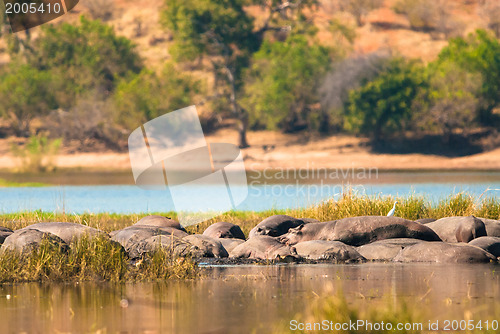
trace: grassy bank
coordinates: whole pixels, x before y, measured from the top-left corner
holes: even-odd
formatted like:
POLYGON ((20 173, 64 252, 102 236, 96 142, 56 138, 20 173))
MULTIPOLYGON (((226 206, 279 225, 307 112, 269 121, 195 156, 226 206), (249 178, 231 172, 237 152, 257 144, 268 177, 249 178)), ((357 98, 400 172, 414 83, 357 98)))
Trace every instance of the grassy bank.
MULTIPOLYGON (((199 274, 196 264, 189 259, 176 258, 167 250, 163 249, 147 256, 132 265, 120 246, 105 238, 83 239, 65 250, 48 242, 28 256, 11 253, 0 254, 0 282, 86 280, 123 281, 179 279, 194 278, 199 274)), ((385 215, 392 207, 395 198, 385 197, 358 197, 351 195, 346 195, 336 202, 332 200, 310 208, 295 210, 270 210, 261 212, 235 211, 226 213, 209 221, 186 228, 191 233, 202 233, 209 225, 218 221, 226 221, 239 225, 246 235, 257 224, 266 217, 278 214, 286 214, 296 217, 306 217, 326 221, 355 216, 374 215, 385 215)), ((396 198, 400 203, 396 212, 397 216, 413 220, 424 218, 439 218, 453 216, 473 216, 495 219, 500 219, 500 201, 495 198, 475 198, 463 193, 448 198, 434 205, 423 197, 396 198)), ((16 230, 41 221, 59 221, 80 223, 108 232, 131 226, 146 214, 121 215, 115 214, 92 214, 74 215, 50 213, 36 211, 30 212, 0 215, 0 225, 16 230)), ((175 212, 158 213, 175 219, 175 212)))
POLYGON ((64 248, 59 245, 46 240, 38 247, 28 254, 21 254, 17 252, 7 251, 0 255, 0 283, 27 282, 37 282, 100 281, 122 282, 127 281, 149 281, 173 279, 192 279, 197 277, 199 273, 197 266, 192 260, 184 258, 177 258, 167 249, 160 249, 144 257, 135 263, 131 263, 122 247, 104 236, 94 238, 84 238, 71 244, 69 248, 64 248))
MULTIPOLYGON (((285 214, 297 217, 306 217, 326 221, 356 216, 373 215, 386 215, 392 207, 395 200, 400 201, 396 212, 397 216, 412 220, 424 218, 439 218, 453 216, 466 216, 471 215, 493 219, 500 219, 500 202, 497 198, 491 197, 476 198, 465 193, 461 193, 442 200, 436 204, 423 197, 413 196, 403 198, 381 197, 360 197, 348 194, 336 201, 331 200, 305 209, 281 210, 270 210, 258 212, 246 211, 231 211, 210 220, 194 226, 187 226, 188 233, 201 233, 210 225, 219 221, 226 221, 239 225, 246 234, 257 224, 268 216, 279 214, 285 214)), ((51 213, 35 211, 19 213, 5 214, 0 214, 0 225, 14 229, 18 229, 36 223, 44 221, 61 221, 78 223, 100 229, 106 232, 118 230, 131 225, 148 214, 111 214, 107 213, 93 214, 88 213, 79 215, 51 213)), ((177 215, 173 212, 165 212, 161 213, 152 213, 170 217, 175 219, 177 215)))

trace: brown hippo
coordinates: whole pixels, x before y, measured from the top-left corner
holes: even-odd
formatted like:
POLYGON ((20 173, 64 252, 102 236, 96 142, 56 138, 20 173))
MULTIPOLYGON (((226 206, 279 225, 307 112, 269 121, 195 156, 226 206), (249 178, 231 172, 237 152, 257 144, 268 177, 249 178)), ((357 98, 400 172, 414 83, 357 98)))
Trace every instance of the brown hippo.
POLYGON ((11 234, 14 232, 11 229, 3 227, 0 227, 0 245, 4 242, 5 238, 6 238, 11 234))
POLYGON ((485 225, 486 231, 487 236, 496 237, 500 237, 500 221, 498 220, 483 218, 476 218, 481 220, 485 225))
POLYGON ((181 239, 194 245, 204 253, 201 257, 213 257, 222 258, 230 256, 227 251, 220 242, 216 239, 203 235, 196 234, 194 235, 189 235, 181 239))
POLYGON ((245 240, 246 239, 244 234, 239 226, 231 223, 225 222, 219 222, 209 226, 202 234, 214 238, 233 238, 245 240))
POLYGON ((232 256, 236 258, 248 258, 273 260, 277 258, 283 258, 291 256, 297 258, 297 254, 294 248, 278 242, 274 237, 257 235, 249 239, 233 249, 232 256))
POLYGON ((497 257, 500 257, 500 238, 499 237, 483 236, 484 237, 475 238, 467 244, 478 247, 485 250, 486 251, 497 257))
POLYGON ((279 241, 292 245, 300 241, 313 240, 336 240, 352 246, 359 246, 379 240, 398 238, 411 238, 429 241, 440 241, 439 237, 430 229, 424 225, 398 217, 388 216, 364 216, 360 217, 351 217, 325 223, 308 224, 303 227, 299 227, 291 230, 288 234, 282 237, 279 241))
POLYGON ((360 261, 365 260, 354 247, 350 246, 338 241, 312 240, 310 241, 306 241, 295 244, 294 247, 298 255, 304 258, 314 260, 325 260, 337 262, 343 262, 360 261))
POLYGON ((335 226, 337 221, 327 221, 329 222, 312 223, 301 225, 295 228, 291 228, 287 234, 285 234, 279 238, 279 241, 285 244, 290 245, 294 245, 300 242, 315 240, 332 240, 330 237, 333 235, 335 226))
POLYGON ((362 256, 369 260, 378 261, 391 261, 397 256, 400 251, 406 247, 416 244, 423 241, 418 239, 402 238, 398 238, 394 239, 387 239, 378 241, 358 247, 357 250, 362 256))
POLYGON ((229 257, 232 257, 233 251, 236 247, 245 242, 245 240, 240 239, 224 238, 220 238, 218 239, 217 239, 223 246, 227 251, 229 255, 229 257))
POLYGON ((30 225, 22 229, 34 229, 43 232, 51 233, 57 236, 63 240, 68 244, 79 239, 84 236, 88 236, 93 237, 100 235, 107 236, 107 234, 101 231, 91 227, 80 224, 75 223, 63 222, 43 222, 30 225))
POLYGON ((150 226, 162 228, 169 227, 181 230, 185 232, 186 232, 184 228, 180 225, 180 223, 170 218, 156 215, 152 215, 144 217, 136 223, 135 222, 134 226, 150 226))
POLYGON ((290 228, 294 228, 301 225, 306 224, 303 220, 295 218, 285 215, 274 215, 265 219, 252 229, 249 234, 249 239, 257 235, 267 235, 273 237, 277 237, 287 233, 290 228))
POLYGON ((473 216, 466 217, 450 217, 442 218, 425 225, 430 228, 439 235, 439 236, 443 241, 452 243, 457 242, 468 242, 475 238, 482 236, 486 236, 486 231, 484 223, 480 220, 473 216))
POLYGON ((143 253, 137 248, 140 242, 145 240, 154 236, 161 235, 172 236, 176 238, 180 239, 188 235, 188 233, 182 231, 171 227, 160 228, 149 226, 140 226, 134 225, 112 233, 112 237, 111 240, 115 241, 121 244, 132 259, 140 256, 143 253))
POLYGON ((496 257, 487 252, 482 249, 463 243, 457 243, 453 244, 442 242, 421 242, 414 245, 404 248, 394 259, 395 262, 427 262, 450 263, 487 263, 491 261, 496 261, 496 257))
POLYGON ((57 236, 51 233, 45 232, 40 231, 35 229, 30 229, 22 228, 24 229, 17 230, 6 238, 0 249, 0 254, 8 250, 19 252, 24 254, 29 253, 38 247, 45 240, 58 247, 64 251, 68 251, 68 246, 66 242, 57 236))

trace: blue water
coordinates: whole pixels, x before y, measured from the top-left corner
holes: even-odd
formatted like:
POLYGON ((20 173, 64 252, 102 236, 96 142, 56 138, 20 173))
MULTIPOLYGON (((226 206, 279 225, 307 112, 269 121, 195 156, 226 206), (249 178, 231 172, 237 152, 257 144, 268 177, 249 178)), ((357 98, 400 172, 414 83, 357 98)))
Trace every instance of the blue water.
MULTIPOLYGON (((165 190, 144 190, 132 185, 114 186, 59 186, 35 188, 6 188, 0 189, 0 212, 8 213, 24 211, 41 210, 45 212, 90 213, 110 212, 115 213, 143 213, 175 211, 172 199, 169 192, 165 190)), ((248 197, 235 209, 259 211, 269 209, 300 208, 319 203, 325 200, 338 197, 342 194, 343 188, 341 184, 311 184, 307 185, 293 184, 274 184, 270 185, 250 185, 248 197)), ((350 186, 353 192, 360 195, 380 196, 397 196, 420 195, 432 202, 436 202, 451 195, 464 191, 479 198, 484 192, 484 196, 500 196, 500 182, 488 183, 483 182, 473 183, 417 183, 416 184, 402 183, 355 185, 350 186)), ((202 193, 208 196, 213 192, 219 190, 208 186, 201 188, 194 188, 186 187, 184 195, 186 201, 202 193)), ((239 190, 243 191, 245 187, 241 186, 239 190)))

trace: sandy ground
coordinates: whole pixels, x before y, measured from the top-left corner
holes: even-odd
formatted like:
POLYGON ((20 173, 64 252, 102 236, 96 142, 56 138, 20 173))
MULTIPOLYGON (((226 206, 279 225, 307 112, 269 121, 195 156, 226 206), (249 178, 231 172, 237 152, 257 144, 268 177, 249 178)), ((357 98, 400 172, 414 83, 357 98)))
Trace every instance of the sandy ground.
MULTIPOLYGON (((304 169, 327 168, 377 168, 381 170, 411 170, 416 169, 427 170, 444 169, 459 170, 463 169, 472 170, 489 170, 500 169, 500 148, 489 152, 462 157, 452 158, 432 155, 412 154, 375 154, 371 152, 363 145, 367 140, 348 136, 333 136, 325 138, 309 139, 299 136, 267 131, 249 132, 248 138, 251 147, 242 151, 247 169, 254 170, 261 170, 267 168, 291 168, 304 169)), ((54 159, 59 168, 79 168, 101 170, 126 170, 131 168, 128 153, 109 152, 102 152, 67 154, 60 154, 54 159)), ((1 139, 0 144, 0 168, 5 169, 17 168, 19 162, 9 151, 9 142, 14 139, 1 139)), ((233 130, 225 129, 207 137, 207 142, 237 143, 237 133, 233 130)))

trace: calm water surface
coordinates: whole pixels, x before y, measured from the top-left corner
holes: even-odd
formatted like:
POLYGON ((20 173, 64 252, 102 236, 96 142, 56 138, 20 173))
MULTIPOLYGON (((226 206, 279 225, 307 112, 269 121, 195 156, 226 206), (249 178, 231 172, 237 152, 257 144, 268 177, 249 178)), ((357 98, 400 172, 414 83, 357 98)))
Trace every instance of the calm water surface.
POLYGON ((384 264, 359 264, 355 265, 296 265, 213 267, 204 269, 207 276, 199 281, 111 285, 79 284, 53 284, 49 285, 27 284, 0 286, 0 333, 45 333, 62 332, 83 333, 97 331, 108 333, 248 333, 254 330, 259 333, 271 333, 279 323, 287 323, 308 308, 320 296, 337 293, 342 289, 349 303, 363 307, 382 301, 393 303, 403 300, 419 307, 429 317, 425 320, 466 319, 485 320, 495 318, 500 321, 500 278, 494 265, 385 264, 384 264))
MULTIPOLYGON (((476 196, 500 196, 500 172, 416 172, 382 173, 366 179, 350 178, 335 179, 326 177, 325 171, 323 174, 284 174, 269 174, 269 179, 264 175, 249 175, 248 198, 235 209, 259 211, 270 209, 281 209, 307 207, 331 198, 337 198, 348 188, 358 195, 406 196, 411 195, 423 196, 431 201, 436 202, 451 195, 464 191, 476 196)), ((144 190, 129 184, 113 184, 113 181, 121 182, 131 175, 81 175, 73 174, 69 176, 65 174, 59 177, 53 175, 51 179, 43 179, 50 176, 10 176, 17 181, 51 181, 61 185, 35 188, 0 188, 0 212, 13 212, 35 210, 69 212, 67 213, 104 212, 127 213, 165 212, 174 210, 172 199, 168 190, 144 190), (86 179, 88 184, 83 183, 86 179)), ((220 190, 216 185, 202 187, 185 187, 184 201, 189 201, 196 194, 208 194, 220 190)), ((238 185, 239 191, 244 191, 246 186, 238 185)))

